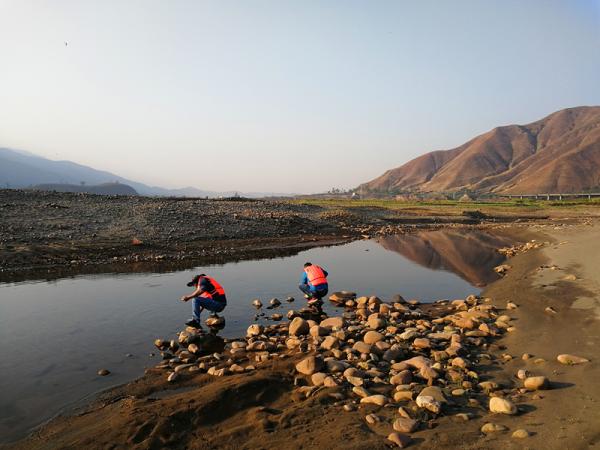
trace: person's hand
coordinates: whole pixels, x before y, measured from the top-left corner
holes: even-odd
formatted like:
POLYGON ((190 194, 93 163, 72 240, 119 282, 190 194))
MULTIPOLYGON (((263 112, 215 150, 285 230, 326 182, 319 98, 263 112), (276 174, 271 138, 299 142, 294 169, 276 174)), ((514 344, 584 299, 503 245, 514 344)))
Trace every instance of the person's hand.
POLYGON ((181 301, 186 302, 190 299, 186 298, 188 297, 184 295, 184 296, 181 297, 181 301))

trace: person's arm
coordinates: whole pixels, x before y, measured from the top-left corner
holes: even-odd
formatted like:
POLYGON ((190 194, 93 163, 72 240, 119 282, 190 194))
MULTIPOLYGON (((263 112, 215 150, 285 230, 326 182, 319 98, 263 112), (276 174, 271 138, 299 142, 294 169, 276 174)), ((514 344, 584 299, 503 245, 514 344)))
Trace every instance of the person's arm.
POLYGON ((201 294, 203 291, 201 287, 197 287, 195 291, 188 295, 185 295, 181 297, 181 300, 185 302, 201 294))
POLYGON ((300 279, 300 284, 302 285, 304 284, 308 284, 308 278, 306 272, 302 272, 300 279))

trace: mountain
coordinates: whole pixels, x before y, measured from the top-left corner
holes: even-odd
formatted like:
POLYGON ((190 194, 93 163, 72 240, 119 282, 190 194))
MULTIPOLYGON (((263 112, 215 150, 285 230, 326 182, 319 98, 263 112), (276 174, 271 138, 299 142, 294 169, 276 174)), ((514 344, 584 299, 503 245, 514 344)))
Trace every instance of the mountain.
MULTIPOLYGON (((59 189, 72 189, 84 183, 89 187, 116 183, 129 186, 140 195, 157 196, 214 197, 224 197, 236 195, 236 191, 222 192, 206 191, 191 187, 187 187, 179 189, 168 189, 154 186, 150 186, 121 177, 112 173, 95 169, 69 161, 55 161, 44 158, 25 151, 4 148, 0 148, 0 188, 8 187, 13 188, 26 188, 43 185, 70 185, 71 187, 60 187, 59 189)), ((254 197, 269 196, 265 193, 245 194, 254 197)), ((110 190, 114 190, 114 186, 110 190)))
POLYGON ((359 192, 390 194, 412 192, 427 193, 464 191, 522 194, 583 192, 600 189, 600 106, 589 107, 585 106, 561 110, 531 124, 501 126, 477 137, 454 149, 434 151, 418 157, 399 167, 388 171, 379 177, 358 187, 359 192))

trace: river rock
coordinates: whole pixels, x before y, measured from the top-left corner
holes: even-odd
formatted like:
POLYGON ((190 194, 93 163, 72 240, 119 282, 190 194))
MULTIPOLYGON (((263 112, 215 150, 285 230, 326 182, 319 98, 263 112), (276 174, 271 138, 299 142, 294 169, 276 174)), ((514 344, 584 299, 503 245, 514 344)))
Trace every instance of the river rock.
POLYGON ((447 401, 442 391, 439 387, 435 386, 428 386, 430 387, 425 387, 419 394, 417 398, 421 396, 427 396, 431 397, 436 401, 440 403, 446 403, 447 401))
POLYGON ((414 395, 413 391, 407 390, 403 390, 401 391, 396 391, 393 396, 395 402, 411 401, 413 399, 414 395))
POLYGON ((314 337, 324 336, 328 335, 330 331, 328 328, 322 327, 318 325, 313 325, 315 326, 310 327, 309 334, 314 337))
POLYGON ((247 332, 247 336, 249 337, 253 337, 261 335, 264 331, 264 327, 261 325, 257 324, 253 324, 248 327, 247 332))
POLYGON ((101 369, 96 373, 100 376, 106 376, 110 374, 110 371, 107 369, 101 369))
POLYGON ((363 341, 368 344, 374 344, 384 339, 384 337, 381 333, 374 331, 369 331, 363 336, 363 341))
POLYGON ((374 313, 369 316, 367 322, 368 327, 374 330, 385 328, 386 324, 386 320, 378 313, 374 313))
POLYGON ((548 385, 548 379, 544 376, 534 376, 528 377, 524 380, 524 387, 529 390, 539 390, 546 389, 548 385))
POLYGON ((515 404, 511 401, 507 399, 499 397, 492 397, 489 404, 489 408, 492 413, 497 413, 502 414, 513 415, 517 413, 517 408, 515 404))
POLYGON ((354 393, 360 397, 364 398, 370 396, 370 393, 364 388, 360 386, 354 386, 352 389, 353 393, 354 393))
POLYGON ((359 377, 353 376, 350 376, 346 377, 346 379, 351 385, 356 386, 362 386, 364 383, 364 379, 359 377))
POLYGON ((361 341, 357 341, 353 346, 353 349, 359 352, 359 353, 370 354, 372 350, 372 346, 366 343, 361 341))
POLYGON ((309 356, 296 364, 296 370, 301 373, 305 375, 311 375, 318 371, 323 367, 323 363, 322 359, 314 356, 309 356))
POLYGON ((339 385, 337 381, 332 376, 328 376, 324 379, 323 384, 323 386, 326 387, 333 388, 331 387, 336 387, 339 385))
POLYGON ((413 346, 418 349, 429 349, 431 346, 429 339, 425 338, 415 338, 413 342, 413 346))
POLYGON ((393 430, 404 433, 411 433, 417 429, 419 422, 415 420, 408 418, 400 417, 395 420, 393 424, 393 430))
POLYGON ((218 329, 226 327, 225 326, 225 318, 221 316, 211 316, 206 319, 205 324, 210 328, 214 328, 218 329))
POLYGON ((276 298, 274 298, 269 301, 271 302, 269 302, 272 307, 277 307, 281 305, 281 302, 276 298))
POLYGON ((326 373, 321 372, 317 372, 311 375, 311 381, 314 386, 320 386, 322 385, 324 381, 328 376, 326 373))
POLYGON ((485 423, 481 428, 481 432, 485 434, 489 434, 497 432, 506 431, 507 427, 504 426, 499 424, 489 423, 485 423))
POLYGON ((178 376, 179 375, 175 372, 171 372, 167 379, 168 382, 173 382, 177 380, 178 376))
POLYGON ((341 317, 331 317, 321 321, 319 325, 322 327, 331 329, 332 328, 342 328, 344 325, 344 319, 341 317))
POLYGON ((569 365, 574 365, 581 364, 589 362, 589 360, 585 358, 569 354, 561 354, 557 356, 557 360, 562 364, 569 365))
POLYGON ((304 319, 300 317, 295 317, 291 322, 289 326, 289 334, 293 336, 297 336, 306 335, 309 331, 309 327, 308 322, 304 319))
POLYGON ((416 403, 418 407, 422 408, 437 414, 441 411, 441 404, 432 397, 430 396, 425 396, 419 395, 416 399, 416 403))
POLYGON ((530 434, 527 430, 523 429, 518 429, 513 432, 512 435, 513 438, 522 439, 527 438, 531 435, 530 434))
POLYGON ((274 321, 278 321, 282 320, 283 316, 284 315, 277 313, 275 313, 270 316, 270 319, 274 321))
POLYGON ((252 304, 255 308, 259 309, 262 308, 263 305, 260 299, 254 299, 252 302, 252 304))
POLYGON ((404 370, 399 373, 390 377, 390 384, 395 385, 402 385, 409 384, 412 380, 412 373, 408 370, 404 370))
POLYGON ((338 339, 333 336, 327 336, 323 341, 321 344, 321 348, 325 349, 326 350, 331 350, 335 348, 339 347, 339 343, 338 339))
POLYGON ((344 362, 333 359, 330 359, 326 361, 327 371, 331 373, 341 373, 345 371, 348 367, 348 364, 344 362))
POLYGON ((160 350, 163 351, 167 349, 169 344, 169 342, 165 340, 161 339, 157 339, 154 341, 154 345, 160 350))
POLYGON ((388 435, 387 439, 394 444, 400 448, 405 448, 410 445, 411 441, 411 440, 410 436, 396 432, 393 432, 388 435))
POLYGON ((360 403, 370 404, 374 404, 380 406, 384 406, 389 400, 388 398, 382 395, 378 394, 374 395, 372 395, 365 397, 360 400, 360 403))

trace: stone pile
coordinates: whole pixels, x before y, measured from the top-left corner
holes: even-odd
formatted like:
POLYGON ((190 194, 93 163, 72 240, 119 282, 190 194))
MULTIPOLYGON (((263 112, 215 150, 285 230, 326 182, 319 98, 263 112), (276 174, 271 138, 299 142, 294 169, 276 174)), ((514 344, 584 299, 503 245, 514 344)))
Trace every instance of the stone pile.
POLYGON ((504 255, 508 258, 512 257, 520 253, 523 253, 531 250, 540 248, 544 246, 544 243, 533 240, 529 241, 529 242, 522 244, 509 247, 505 247, 497 249, 498 252, 504 255))
MULTIPOLYGON (((518 404, 538 390, 548 388, 551 384, 546 377, 532 375, 521 369, 515 376, 514 382, 504 386, 486 379, 483 367, 509 361, 514 358, 506 353, 496 358, 491 351, 497 338, 514 329, 511 317, 498 311, 489 300, 473 296, 452 301, 440 301, 423 309, 417 301, 406 301, 397 295, 388 303, 376 297, 358 297, 345 293, 336 300, 347 307, 342 315, 321 320, 302 311, 290 311, 290 321, 268 325, 255 324, 248 326, 246 338, 230 341, 189 328, 180 333, 176 341, 159 340, 155 342, 164 360, 156 368, 165 371, 168 381, 173 383, 188 372, 204 372, 216 376, 248 372, 267 362, 289 358, 293 360, 295 369, 294 394, 301 399, 323 394, 344 411, 359 411, 367 423, 381 428, 384 420, 389 426, 389 441, 400 446, 409 445, 411 433, 430 426, 432 421, 442 415, 452 415, 457 420, 470 420, 473 416, 469 410, 487 410, 489 414, 518 415, 518 404)), ((586 359, 570 355, 560 355, 558 360, 566 364, 585 363, 586 359)), ((496 432, 507 428, 493 423, 484 425, 482 433, 496 432)), ((526 437, 526 431, 520 430, 516 435, 526 437)), ((509 302, 513 310, 518 306, 509 302)))

